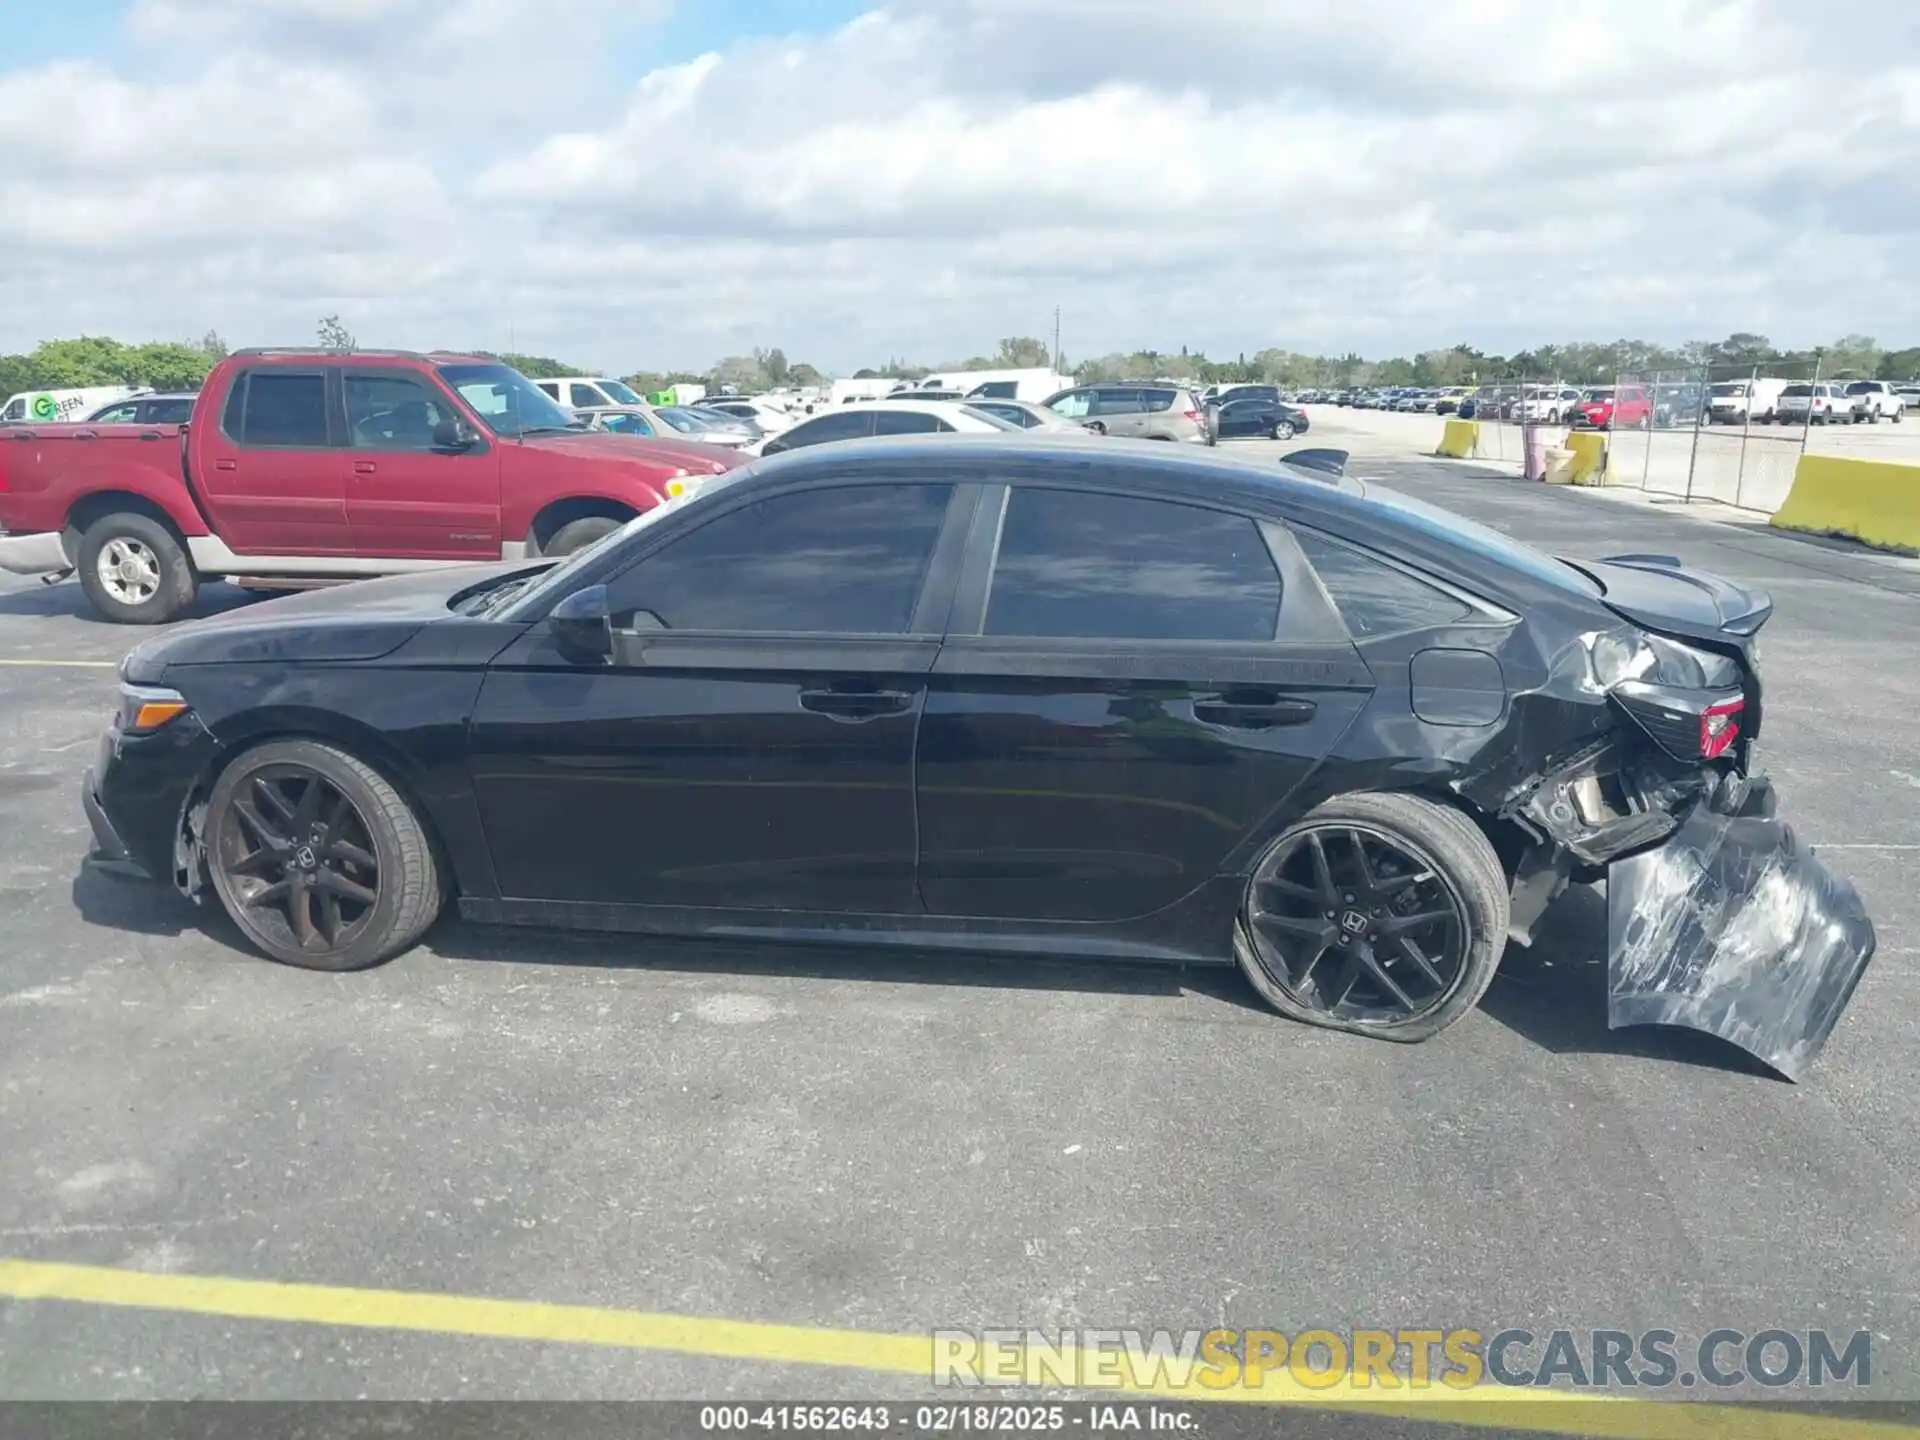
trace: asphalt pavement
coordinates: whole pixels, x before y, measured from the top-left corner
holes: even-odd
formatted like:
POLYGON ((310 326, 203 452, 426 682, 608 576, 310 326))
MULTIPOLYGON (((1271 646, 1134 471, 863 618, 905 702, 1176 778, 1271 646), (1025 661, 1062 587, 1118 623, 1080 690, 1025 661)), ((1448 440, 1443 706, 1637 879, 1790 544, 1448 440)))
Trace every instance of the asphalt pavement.
MULTIPOLYGON (((79 781, 113 703, 113 663, 140 635, 91 620, 76 587, 0 580, 0 1259, 105 1267, 132 1276, 210 1277, 545 1302, 899 1336, 952 1327, 1419 1327, 1870 1330, 1876 1395, 1920 1398, 1920 1133, 1912 1081, 1920 1005, 1920 565, 1395 453, 1326 422, 1307 440, 1355 446, 1354 468, 1572 556, 1655 550, 1771 589, 1779 610, 1760 642, 1768 700, 1763 749, 1795 826, 1865 895, 1881 948, 1823 1057, 1795 1087, 1703 1036, 1605 1029, 1602 898, 1582 888, 1559 903, 1534 949, 1512 951, 1481 1008, 1434 1042, 1405 1048, 1310 1030, 1269 1014, 1237 974, 497 932, 448 923, 420 951, 365 975, 311 975, 254 959, 179 900, 86 873, 79 781)), ((342 1322, 295 1310, 297 1324, 131 1282, 98 1302, 0 1298, 0 1396, 154 1398, 875 1396, 924 1392, 901 1373, 801 1362, 772 1342, 728 1350, 709 1326, 680 1347, 566 1343, 342 1322)), ((246 603, 216 586, 206 605, 246 603)))

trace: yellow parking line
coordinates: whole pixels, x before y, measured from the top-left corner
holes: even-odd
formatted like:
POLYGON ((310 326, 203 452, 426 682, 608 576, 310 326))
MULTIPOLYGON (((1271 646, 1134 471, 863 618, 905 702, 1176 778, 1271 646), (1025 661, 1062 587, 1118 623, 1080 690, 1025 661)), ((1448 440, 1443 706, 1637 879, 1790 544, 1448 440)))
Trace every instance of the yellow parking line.
POLYGON ((98 668, 118 669, 119 661, 65 660, 51 660, 24 658, 0 658, 0 668, 57 669, 69 668, 92 669, 98 668))
MULTIPOLYGON (((0 1258, 0 1297, 21 1301, 54 1301, 243 1319, 670 1352, 711 1358, 832 1367, 932 1380, 935 1344, 927 1337, 446 1294, 127 1271, 104 1267, 0 1258)), ((1202 1393, 1160 1384, 1124 1388, 1129 1396, 1188 1402, 1229 1399, 1303 1404, 1491 1428, 1655 1440, 1885 1440, 1920 1433, 1905 1426, 1783 1411, 1611 1398, 1570 1398, 1566 1393, 1481 1387, 1471 1392, 1424 1391, 1420 1399, 1354 1402, 1300 1385, 1280 1370, 1255 1390, 1202 1393)), ((958 1401, 994 1398, 991 1391, 953 1389, 945 1397, 958 1401)))

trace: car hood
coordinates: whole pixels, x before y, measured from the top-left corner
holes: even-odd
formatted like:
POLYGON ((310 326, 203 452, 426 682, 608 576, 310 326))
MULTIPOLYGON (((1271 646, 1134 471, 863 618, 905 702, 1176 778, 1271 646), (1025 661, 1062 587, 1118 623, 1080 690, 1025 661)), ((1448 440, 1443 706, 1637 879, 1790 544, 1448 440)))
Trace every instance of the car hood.
POLYGON ((600 463, 610 462, 657 467, 661 470, 683 470, 695 473, 722 473, 741 462, 731 449, 678 439, 652 438, 595 432, 568 432, 530 436, 519 443, 527 449, 600 463))
POLYGON ((327 587, 242 606, 217 616, 190 622, 136 648, 126 660, 126 675, 137 683, 156 679, 169 666, 238 663, 318 663, 374 660, 392 652, 429 624, 449 618, 452 599, 482 584, 547 568, 552 561, 518 561, 451 567, 327 587))
POLYGON ((1595 561, 1572 562, 1604 587, 1603 603, 1617 614, 1648 628, 1688 637, 1743 643, 1769 619, 1774 605, 1769 594, 1710 573, 1687 568, 1674 556, 1631 554, 1595 561))

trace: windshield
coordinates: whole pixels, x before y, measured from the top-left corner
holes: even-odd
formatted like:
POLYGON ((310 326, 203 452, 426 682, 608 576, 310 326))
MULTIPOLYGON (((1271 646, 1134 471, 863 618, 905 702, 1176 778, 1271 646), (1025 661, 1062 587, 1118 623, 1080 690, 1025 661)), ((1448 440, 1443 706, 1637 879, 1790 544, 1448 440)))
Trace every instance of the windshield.
POLYGON ((576 427, 575 417, 513 368, 500 364, 445 364, 436 368, 445 382, 455 389, 494 435, 509 438, 537 432, 562 431, 576 427))
POLYGON ((708 419, 682 407, 661 407, 654 412, 668 424, 678 431, 690 434, 715 428, 708 419))
POLYGON ((538 616, 575 588, 575 577, 602 554, 674 514, 693 507, 706 505, 716 496, 753 471, 754 467, 746 466, 699 480, 695 488, 664 500, 593 543, 565 558, 540 578, 539 583, 518 596, 505 620, 517 622, 538 616))
POLYGON ((1023 427, 1012 421, 971 404, 959 406, 961 412, 985 423, 998 430, 1019 432, 1023 427))
POLYGON ((1394 490, 1368 482, 1359 488, 1367 498, 1382 503, 1419 522, 1422 528, 1496 564, 1523 573, 1552 586, 1587 597, 1596 597, 1604 593, 1601 586, 1583 571, 1488 526, 1394 490))
POLYGON ((597 382, 600 389, 618 403, 631 405, 644 403, 642 397, 621 381, 603 378, 597 382))
POLYGON ((1747 392, 1747 382, 1729 382, 1712 385, 1711 394, 1718 397, 1735 398, 1744 397, 1747 392))

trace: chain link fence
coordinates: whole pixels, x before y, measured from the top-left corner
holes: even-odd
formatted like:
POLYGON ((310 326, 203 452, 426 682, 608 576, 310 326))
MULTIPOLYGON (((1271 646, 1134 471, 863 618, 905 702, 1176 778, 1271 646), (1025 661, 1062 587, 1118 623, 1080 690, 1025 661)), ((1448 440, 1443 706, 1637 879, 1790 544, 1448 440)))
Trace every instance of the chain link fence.
POLYGON ((1526 429, 1538 426, 1552 445, 1569 429, 1600 428, 1608 434, 1605 482, 1683 501, 1712 502, 1769 513, 1784 504, 1811 425, 1847 423, 1852 417, 1844 383, 1823 380, 1816 360, 1806 365, 1718 366, 1620 373, 1604 384, 1573 383, 1559 377, 1519 376, 1478 385, 1473 392, 1473 418, 1480 421, 1477 458, 1525 464, 1526 429))

